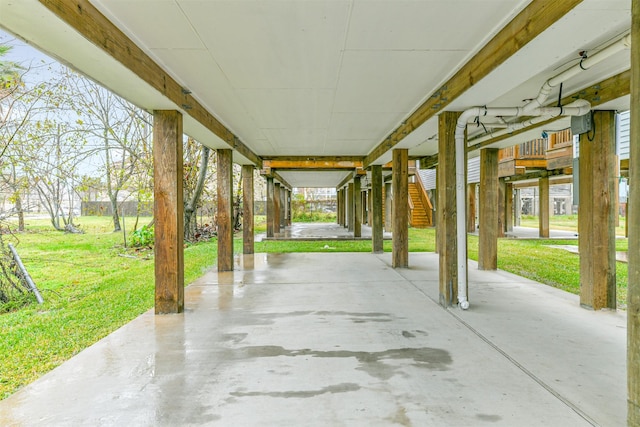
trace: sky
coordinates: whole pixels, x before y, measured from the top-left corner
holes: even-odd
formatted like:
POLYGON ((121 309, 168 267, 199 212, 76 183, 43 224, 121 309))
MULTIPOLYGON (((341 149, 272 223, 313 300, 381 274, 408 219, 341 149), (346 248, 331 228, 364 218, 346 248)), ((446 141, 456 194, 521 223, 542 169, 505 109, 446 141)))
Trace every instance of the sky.
POLYGON ((25 76, 25 80, 27 84, 34 83, 47 79, 50 74, 49 67, 56 67, 61 65, 55 60, 7 32, 0 28, 0 44, 10 46, 11 50, 7 54, 2 57, 2 60, 14 62, 20 65, 26 69, 31 69, 25 76))

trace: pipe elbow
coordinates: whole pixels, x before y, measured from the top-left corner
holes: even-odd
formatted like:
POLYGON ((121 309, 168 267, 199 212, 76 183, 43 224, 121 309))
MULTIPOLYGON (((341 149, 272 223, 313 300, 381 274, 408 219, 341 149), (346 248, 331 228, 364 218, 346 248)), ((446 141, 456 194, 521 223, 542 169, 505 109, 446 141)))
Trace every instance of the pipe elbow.
POLYGON ((469 307, 469 303, 466 299, 462 299, 464 300, 459 301, 459 305, 462 310, 467 310, 469 307))

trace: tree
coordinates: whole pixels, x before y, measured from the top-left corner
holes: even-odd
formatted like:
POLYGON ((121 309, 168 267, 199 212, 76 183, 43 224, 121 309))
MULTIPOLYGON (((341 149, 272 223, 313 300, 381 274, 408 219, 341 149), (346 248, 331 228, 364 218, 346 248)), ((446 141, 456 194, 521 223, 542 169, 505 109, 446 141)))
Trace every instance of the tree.
POLYGON ((74 97, 72 101, 81 115, 82 124, 87 138, 95 143, 95 152, 101 160, 105 181, 106 192, 112 207, 114 231, 121 231, 119 209, 119 200, 123 191, 138 171, 138 164, 141 160, 141 155, 148 155, 149 151, 144 149, 149 138, 151 128, 149 115, 125 100, 93 82, 75 73, 70 73, 69 78, 70 84, 74 92, 74 97))
POLYGON ((183 149, 184 167, 183 165, 184 178, 183 182, 184 216, 184 238, 189 241, 194 239, 196 229, 196 212, 199 205, 208 180, 211 176, 211 172, 208 167, 209 163, 211 150, 207 147, 198 143, 192 138, 188 137, 184 143, 183 149))

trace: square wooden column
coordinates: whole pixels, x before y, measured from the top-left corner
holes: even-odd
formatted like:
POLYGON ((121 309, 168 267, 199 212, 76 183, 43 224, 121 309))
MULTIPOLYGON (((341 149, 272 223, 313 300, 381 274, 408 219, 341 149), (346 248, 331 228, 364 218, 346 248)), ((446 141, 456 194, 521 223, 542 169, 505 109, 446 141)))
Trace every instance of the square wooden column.
MULTIPOLYGON (((539 237, 548 238, 550 234, 549 233, 550 196, 549 185, 549 177, 539 178, 539 237)), ((580 177, 582 183, 582 173, 580 177)))
POLYGON ((287 226, 291 226, 292 220, 292 190, 287 190, 287 226))
POLYGON ((283 229, 287 227, 288 221, 288 213, 287 202, 288 198, 287 193, 288 195, 288 189, 285 187, 281 185, 281 191, 280 189, 281 197, 281 229, 283 229))
POLYGON ((628 426, 640 426, 640 49, 636 48, 640 45, 640 0, 632 0, 631 5, 632 22, 631 27, 631 38, 632 42, 631 57, 631 86, 630 139, 629 178, 631 186, 627 204, 628 244, 628 283, 627 306, 627 346, 628 426))
POLYGON ((471 233, 476 232, 476 188, 477 184, 473 183, 468 184, 467 191, 467 231, 471 233))
POLYGON ((522 201, 521 195, 521 191, 518 187, 516 190, 515 188, 515 194, 514 199, 515 197, 514 220, 514 225, 516 226, 520 226, 521 224, 522 201))
POLYGON ((456 188, 456 161, 455 130, 458 118, 460 114, 456 112, 444 112, 439 115, 438 142, 437 193, 437 232, 436 236, 439 258, 439 301, 442 306, 447 307, 457 304, 458 288, 458 266, 456 188))
POLYGON ((372 230, 372 253, 381 253, 384 251, 383 244, 383 231, 382 214, 383 210, 382 191, 383 182, 382 181, 382 165, 373 165, 371 168, 371 175, 372 179, 371 190, 372 230))
POLYGON ((348 184, 347 195, 347 200, 348 198, 347 205, 348 209, 347 218, 347 227, 349 232, 354 232, 355 216, 355 210, 354 189, 354 185, 352 182, 348 184))
POLYGON ((347 226, 347 202, 346 187, 345 187, 340 190, 341 199, 341 207, 340 211, 341 221, 341 225, 346 228, 347 226))
POLYGON ((616 170, 615 166, 616 132, 616 117, 614 111, 594 111, 593 116, 594 132, 580 135, 580 147, 579 168, 580 172, 579 195, 579 216, 580 296, 580 305, 597 310, 604 308, 616 309, 616 270, 615 247, 615 192, 616 170))
POLYGON ((505 182, 504 193, 505 191, 505 232, 512 232, 514 224, 514 212, 513 205, 514 201, 513 188, 513 183, 509 182, 505 182))
POLYGON ((281 199, 280 195, 281 187, 280 183, 275 182, 274 185, 274 234, 280 233, 281 225, 281 199))
POLYGON ((393 232, 393 220, 392 222, 393 214, 393 201, 392 186, 390 182, 385 183, 384 199, 385 197, 384 206, 384 227, 385 231, 389 232, 393 232))
POLYGON ((499 181, 498 176, 498 149, 484 149, 479 153, 481 154, 480 167, 480 201, 481 199, 479 214, 479 239, 478 268, 481 270, 497 270, 497 264, 498 218, 499 181))
POLYGON ((232 150, 228 149, 217 149, 217 210, 218 254, 218 271, 233 271, 233 173, 232 150))
POLYGON ((408 149, 393 149, 392 168, 393 215, 392 256, 392 268, 408 268, 408 217, 409 213, 408 204, 408 149))
POLYGON ((254 254, 254 175, 253 177, 254 167, 251 165, 242 165, 242 172, 243 204, 243 254, 254 254))
POLYGON ((354 196, 354 228, 353 226, 354 237, 362 237, 362 230, 361 232, 363 213, 363 207, 361 189, 361 178, 358 174, 354 178, 353 188, 354 196))
POLYGON ((267 227, 267 237, 270 238, 274 237, 274 233, 275 227, 274 228, 275 206, 275 199, 274 195, 275 191, 275 186, 273 177, 266 177, 267 191, 267 201, 266 205, 267 227))
POLYGON ((154 251, 155 277, 155 314, 178 313, 184 311, 184 264, 183 241, 184 235, 183 170, 183 141, 182 116, 178 111, 154 111, 153 142, 154 182, 154 213, 155 223, 154 227, 155 239, 154 251))
POLYGON ((506 184, 503 178, 499 178, 498 183, 498 237, 505 237, 506 235, 506 187, 505 189, 506 184))

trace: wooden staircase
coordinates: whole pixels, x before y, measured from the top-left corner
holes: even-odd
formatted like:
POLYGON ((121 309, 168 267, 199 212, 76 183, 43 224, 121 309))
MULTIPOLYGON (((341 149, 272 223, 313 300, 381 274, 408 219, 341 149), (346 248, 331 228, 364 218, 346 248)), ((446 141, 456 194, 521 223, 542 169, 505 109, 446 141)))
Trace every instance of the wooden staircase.
POLYGON ((410 225, 416 228, 425 228, 433 226, 432 213, 432 206, 426 193, 420 184, 415 182, 409 182, 409 188, 410 225))

